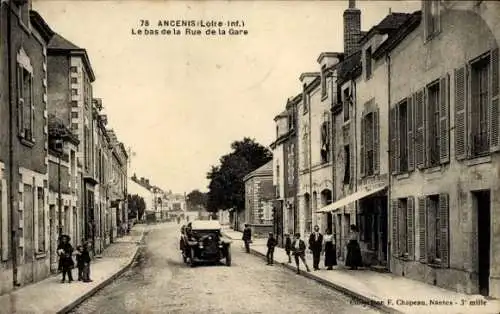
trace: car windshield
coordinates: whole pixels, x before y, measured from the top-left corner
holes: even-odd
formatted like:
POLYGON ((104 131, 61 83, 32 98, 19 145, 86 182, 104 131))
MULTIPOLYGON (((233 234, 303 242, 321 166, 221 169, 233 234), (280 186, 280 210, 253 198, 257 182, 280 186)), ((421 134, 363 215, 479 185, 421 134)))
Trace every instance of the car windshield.
POLYGON ((220 230, 192 230, 192 234, 195 236, 200 237, 207 235, 220 236, 220 230))

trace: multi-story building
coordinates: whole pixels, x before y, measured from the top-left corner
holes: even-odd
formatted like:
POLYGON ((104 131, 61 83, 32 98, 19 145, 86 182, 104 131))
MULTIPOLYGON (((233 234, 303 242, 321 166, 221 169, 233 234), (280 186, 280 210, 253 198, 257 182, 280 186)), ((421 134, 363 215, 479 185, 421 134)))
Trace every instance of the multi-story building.
POLYGON ((500 297, 500 253, 495 248, 500 244, 498 217, 500 213, 500 176, 499 101, 500 89, 498 51, 500 40, 500 3, 492 1, 422 1, 422 20, 417 16, 401 28, 397 34, 382 44, 380 54, 390 61, 389 82, 392 175, 390 191, 392 241, 391 271, 397 274, 466 293, 480 293, 486 296, 500 297))
POLYGON ((0 29, 0 121, 0 199, 0 293, 10 291, 14 286, 28 284, 45 278, 50 273, 49 249, 48 206, 47 202, 48 188, 47 68, 47 43, 53 32, 36 12, 31 11, 31 1, 0 1, 0 20, 2 21, 0 29))
POLYGON ((116 227, 113 232, 115 232, 114 237, 119 236, 124 230, 124 226, 128 225, 127 194, 127 183, 128 153, 123 143, 118 141, 118 138, 113 130, 108 130, 108 135, 111 141, 111 150, 112 154, 111 165, 112 172, 111 179, 112 184, 111 187, 111 210, 114 217, 112 220, 116 227))
MULTIPOLYGON (((272 160, 246 175, 243 179, 245 186, 245 217, 244 222, 247 223, 252 230, 252 235, 261 236, 273 231, 273 204, 275 200, 275 192, 273 186, 273 162, 272 160)), ((242 224, 238 227, 242 228, 242 224)))
POLYGON ((279 243, 281 245, 283 233, 283 210, 285 199, 285 178, 284 163, 285 155, 284 150, 285 143, 288 138, 288 113, 286 110, 274 117, 274 119, 276 126, 276 139, 270 146, 273 156, 273 184, 275 192, 275 201, 274 205, 275 215, 275 222, 274 231, 279 243))

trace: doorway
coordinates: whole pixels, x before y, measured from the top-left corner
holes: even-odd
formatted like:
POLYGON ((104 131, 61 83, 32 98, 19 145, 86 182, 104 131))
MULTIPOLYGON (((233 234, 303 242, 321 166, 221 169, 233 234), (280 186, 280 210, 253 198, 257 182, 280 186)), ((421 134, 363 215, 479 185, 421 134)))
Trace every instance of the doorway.
POLYGON ((475 212, 477 213, 477 228, 478 232, 477 236, 478 258, 478 277, 479 293, 484 296, 489 296, 490 259, 490 246, 491 240, 490 236, 491 228, 491 208, 490 191, 478 191, 472 193, 475 212))

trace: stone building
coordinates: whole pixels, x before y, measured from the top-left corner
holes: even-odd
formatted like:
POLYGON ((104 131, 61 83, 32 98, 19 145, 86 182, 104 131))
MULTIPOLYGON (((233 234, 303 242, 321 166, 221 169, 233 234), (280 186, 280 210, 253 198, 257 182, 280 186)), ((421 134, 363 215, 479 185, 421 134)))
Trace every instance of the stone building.
POLYGON ((500 3, 493 1, 422 1, 422 19, 417 16, 401 28, 397 36, 388 39, 379 49, 390 62, 389 81, 389 96, 391 112, 391 185, 390 192, 392 241, 391 271, 397 274, 466 293, 480 293, 486 296, 500 297, 500 243, 498 218, 500 214, 500 190, 499 93, 500 89, 498 51, 500 36, 500 3))
POLYGON ((47 84, 47 44, 52 32, 40 15, 31 10, 31 1, 0 1, 0 19, 2 23, 0 30, 0 121, 0 208, 0 293, 9 292, 14 286, 29 284, 45 278, 50 274, 48 212, 47 196, 48 192, 48 171, 47 84))
POLYGON ((243 179, 245 186, 245 219, 243 223, 249 224, 253 234, 256 236, 266 236, 268 232, 273 232, 273 205, 275 198, 275 191, 273 187, 273 162, 269 160, 269 162, 246 175, 243 179))
POLYGON ((121 229, 122 225, 128 224, 127 195, 128 195, 127 188, 127 177, 128 153, 123 143, 118 141, 118 138, 113 130, 108 130, 108 135, 111 141, 111 154, 112 152, 111 165, 112 172, 111 179, 112 184, 111 187, 111 208, 114 218, 112 221, 116 226, 116 233, 114 237, 118 236, 122 233, 121 229))

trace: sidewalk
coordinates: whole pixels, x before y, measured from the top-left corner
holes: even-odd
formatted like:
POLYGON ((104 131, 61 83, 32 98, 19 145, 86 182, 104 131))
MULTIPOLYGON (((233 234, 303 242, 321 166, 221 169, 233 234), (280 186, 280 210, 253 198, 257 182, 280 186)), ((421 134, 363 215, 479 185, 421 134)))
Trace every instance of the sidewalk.
MULTIPOLYGON (((390 274, 380 273, 368 270, 350 270, 342 266, 337 266, 331 272, 324 269, 322 254, 320 266, 321 270, 317 271, 305 272, 303 265, 301 273, 305 276, 353 297, 360 302, 369 304, 389 313, 444 313, 449 314, 476 313, 500 314, 500 302, 496 300, 488 300, 479 295, 466 295, 426 284, 421 282, 390 274), (431 302, 448 302, 448 306, 442 303, 441 305, 431 304, 431 302)), ((295 270, 295 263, 292 257, 292 264, 288 264, 288 258, 283 248, 275 248, 274 261, 288 268, 295 270)), ((266 239, 255 239, 250 247, 253 254, 263 256, 267 253, 266 239)), ((226 236, 235 240, 241 240, 242 233, 232 230, 225 229, 224 232, 226 236)), ((307 263, 312 270, 312 255, 306 254, 307 263)))
MULTIPOLYGON (((72 309, 102 288, 125 271, 132 263, 138 251, 139 245, 143 238, 146 226, 141 224, 133 227, 129 235, 119 238, 104 251, 101 258, 93 259, 91 266, 91 277, 94 282, 86 283, 75 281, 71 284, 65 283, 60 283, 61 275, 52 276, 42 281, 23 287, 8 294, 0 296, 0 313, 4 314, 19 313, 64 313, 72 309)), ((74 279, 77 279, 77 272, 74 268, 73 273, 74 279)))

